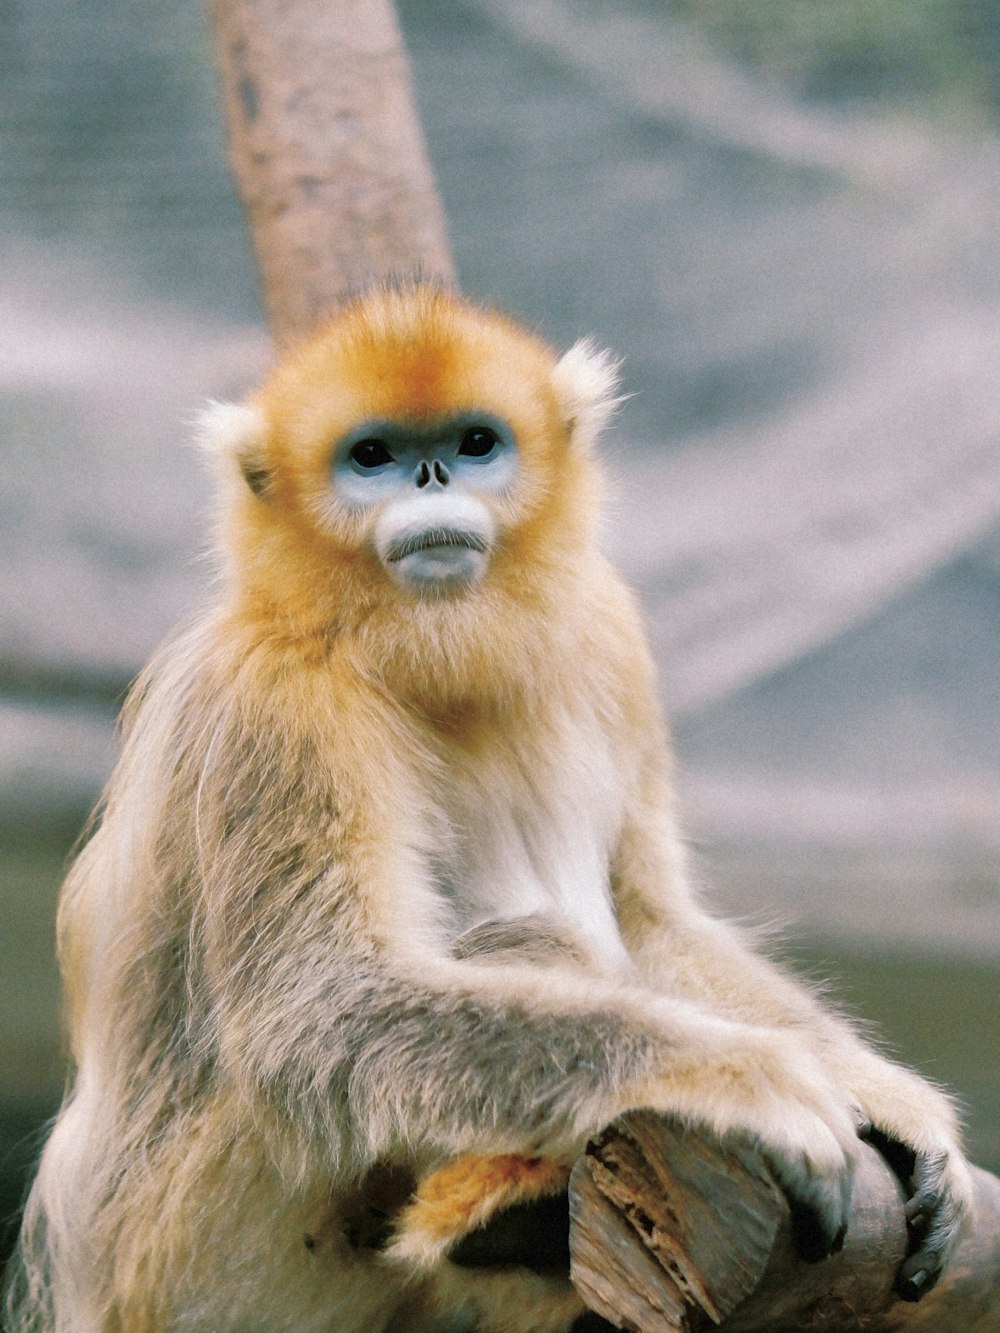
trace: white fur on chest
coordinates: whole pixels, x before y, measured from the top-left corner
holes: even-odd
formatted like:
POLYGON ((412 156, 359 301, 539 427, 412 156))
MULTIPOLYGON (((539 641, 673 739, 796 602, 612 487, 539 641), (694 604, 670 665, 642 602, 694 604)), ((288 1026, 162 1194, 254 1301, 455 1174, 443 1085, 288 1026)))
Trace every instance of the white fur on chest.
POLYGON ((452 838, 449 854, 440 869, 459 933, 483 922, 543 914, 563 922, 603 966, 623 975, 631 966, 615 916, 610 889, 610 857, 622 824, 625 786, 596 724, 583 728, 578 723, 547 739, 545 763, 518 763, 517 755, 500 755, 473 784, 459 783, 448 802, 452 838))

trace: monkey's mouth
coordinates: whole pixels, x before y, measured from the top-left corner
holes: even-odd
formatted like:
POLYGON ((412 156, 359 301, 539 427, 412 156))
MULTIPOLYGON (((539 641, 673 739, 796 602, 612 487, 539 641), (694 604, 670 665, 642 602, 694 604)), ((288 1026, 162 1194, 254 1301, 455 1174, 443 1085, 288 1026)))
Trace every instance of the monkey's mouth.
POLYGON ((402 537, 392 542, 386 550, 384 559, 389 563, 397 563, 418 552, 431 551, 440 551, 452 548, 464 549, 486 554, 490 545, 483 536, 473 531, 448 528, 437 528, 402 537))

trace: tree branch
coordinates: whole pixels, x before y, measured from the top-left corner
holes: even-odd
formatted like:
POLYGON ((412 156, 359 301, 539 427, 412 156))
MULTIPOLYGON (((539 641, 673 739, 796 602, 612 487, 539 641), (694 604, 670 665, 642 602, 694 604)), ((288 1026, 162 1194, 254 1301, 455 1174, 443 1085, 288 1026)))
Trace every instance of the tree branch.
POLYGON ((215 28, 229 137, 231 165, 248 217, 271 331, 280 344, 300 337, 337 304, 345 292, 391 274, 421 273, 450 281, 454 275, 444 221, 413 103, 408 65, 391 0, 209 0, 215 28))

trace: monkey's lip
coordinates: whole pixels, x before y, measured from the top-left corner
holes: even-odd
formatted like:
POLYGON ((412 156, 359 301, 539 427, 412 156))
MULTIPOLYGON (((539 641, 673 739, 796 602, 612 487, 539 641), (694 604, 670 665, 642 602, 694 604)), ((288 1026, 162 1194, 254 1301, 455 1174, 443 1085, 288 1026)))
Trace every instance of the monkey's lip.
POLYGON ((451 548, 459 548, 485 553, 489 548, 489 544, 481 534, 473 531, 448 528, 426 530, 409 536, 401 537, 390 544, 385 553, 385 560, 390 563, 398 563, 414 553, 424 551, 439 551, 451 548))

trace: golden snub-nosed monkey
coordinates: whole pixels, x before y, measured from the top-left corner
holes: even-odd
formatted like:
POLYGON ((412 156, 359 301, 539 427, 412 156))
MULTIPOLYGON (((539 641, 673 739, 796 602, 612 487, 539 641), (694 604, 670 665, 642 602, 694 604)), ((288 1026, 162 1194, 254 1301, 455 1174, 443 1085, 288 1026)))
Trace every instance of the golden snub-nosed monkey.
POLYGON ((852 1164, 860 1122, 911 1153, 920 1231, 897 1284, 911 1299, 932 1285, 956 1237, 970 1194, 954 1113, 941 1092, 885 1059, 700 905, 687 881, 670 799, 670 764, 648 652, 634 601, 597 549, 593 530, 603 483, 592 446, 615 401, 615 363, 585 342, 561 356, 504 316, 417 284, 362 296, 282 361, 244 405, 212 407, 202 429, 222 476, 221 539, 226 571, 218 603, 148 666, 126 705, 124 754, 60 902, 59 937, 74 1074, 29 1201, 11 1296, 11 1327, 73 1333, 196 1330, 200 1333, 419 1333, 423 1330, 567 1331, 583 1308, 565 1276, 515 1264, 474 1268, 463 1245, 498 1208, 557 1196, 587 1137, 628 1108, 651 1107, 718 1130, 753 1134, 792 1203, 802 1250, 817 1260, 839 1246, 849 1222, 852 1164))

